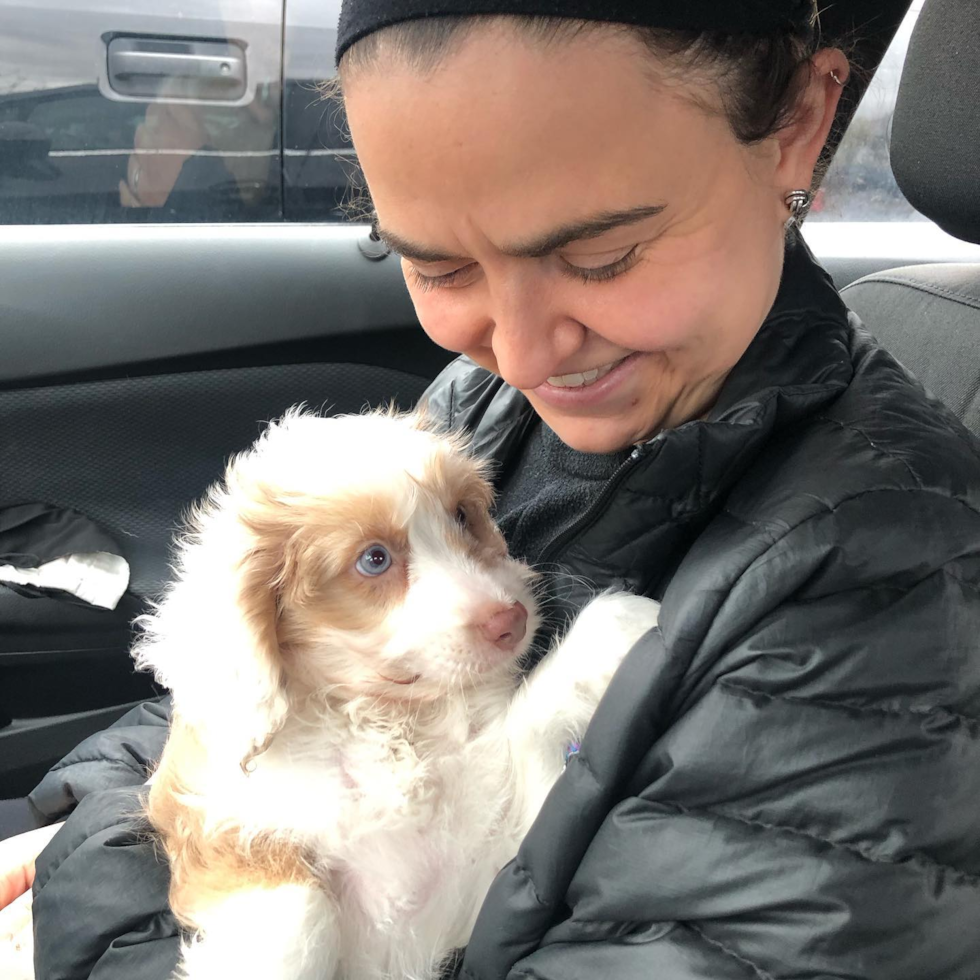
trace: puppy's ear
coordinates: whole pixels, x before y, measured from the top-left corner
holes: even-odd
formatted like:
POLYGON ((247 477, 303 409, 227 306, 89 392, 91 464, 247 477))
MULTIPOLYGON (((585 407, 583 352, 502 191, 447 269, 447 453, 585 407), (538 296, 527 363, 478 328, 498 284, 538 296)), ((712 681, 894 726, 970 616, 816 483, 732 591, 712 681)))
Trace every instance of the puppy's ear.
POLYGON ((137 621, 143 632, 133 652, 138 667, 153 670, 159 682, 173 692, 175 715, 197 731, 208 750, 245 767, 266 748, 285 720, 289 706, 278 639, 279 595, 286 576, 286 546, 293 529, 288 525, 288 504, 276 500, 259 486, 235 478, 233 462, 224 486, 210 492, 207 502, 192 517, 192 532, 179 547, 175 580, 153 612, 137 621))

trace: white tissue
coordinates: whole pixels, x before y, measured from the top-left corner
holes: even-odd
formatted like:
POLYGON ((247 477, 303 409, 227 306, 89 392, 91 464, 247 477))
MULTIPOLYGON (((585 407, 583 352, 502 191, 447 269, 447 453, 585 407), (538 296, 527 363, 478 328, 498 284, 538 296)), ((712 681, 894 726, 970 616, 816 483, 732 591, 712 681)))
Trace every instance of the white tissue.
POLYGON ((94 606, 111 610, 115 608, 128 587, 130 576, 129 564, 122 557, 104 552, 84 554, 71 554, 29 569, 0 564, 0 582, 5 582, 59 590, 67 592, 94 606))

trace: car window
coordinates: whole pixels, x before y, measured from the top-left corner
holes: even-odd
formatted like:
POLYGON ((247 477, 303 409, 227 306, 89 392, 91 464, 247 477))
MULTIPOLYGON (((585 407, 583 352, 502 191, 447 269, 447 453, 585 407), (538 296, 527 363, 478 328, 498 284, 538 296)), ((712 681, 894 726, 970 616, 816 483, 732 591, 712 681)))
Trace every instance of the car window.
POLYGON ((286 6, 283 117, 283 194, 284 216, 287 220, 310 221, 348 221, 352 197, 351 178, 356 171, 356 159, 347 134, 343 110, 336 101, 323 99, 322 86, 335 74, 334 55, 341 0, 290 0, 286 6))
POLYGON ((175 0, 0 0, 0 224, 159 221, 227 221, 279 219, 282 215, 280 153, 281 0, 198 0, 191 4, 175 0))
MULTIPOLYGON (((337 103, 321 99, 322 83, 334 74, 333 56, 340 0, 289 0, 286 13, 285 56, 283 196, 284 216, 289 220, 344 221, 356 208, 356 194, 350 187, 350 176, 356 173, 356 158, 345 132, 343 112, 337 103)), ((926 222, 905 199, 891 172, 889 150, 890 129, 900 77, 912 30, 924 0, 915 0, 868 89, 814 201, 807 222, 926 222)))
POLYGON ((915 0, 879 67, 846 132, 829 170, 813 202, 807 221, 890 222, 923 221, 927 220, 912 208, 897 185, 891 170, 889 149, 892 119, 903 66, 913 28, 924 1, 915 0))
MULTIPOLYGON (((0 0, 0 223, 272 220, 342 222, 350 219, 356 161, 339 104, 322 98, 322 84, 332 76, 340 0, 195 0, 156 0, 151 6, 135 0, 0 0)), ((842 223, 925 222, 906 201, 891 174, 888 143, 897 90, 911 31, 924 0, 915 1, 860 106, 813 203, 807 225, 842 223)))

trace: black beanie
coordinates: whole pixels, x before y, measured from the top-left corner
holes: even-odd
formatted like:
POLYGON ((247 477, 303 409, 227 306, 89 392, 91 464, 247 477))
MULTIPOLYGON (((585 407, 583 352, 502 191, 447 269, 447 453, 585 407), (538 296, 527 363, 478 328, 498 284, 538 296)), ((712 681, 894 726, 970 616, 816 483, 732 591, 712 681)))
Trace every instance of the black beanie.
POLYGON ((558 16, 567 18, 663 28, 730 33, 764 34, 784 27, 808 37, 812 30, 813 0, 343 0, 339 23, 336 55, 338 62, 346 50, 358 40, 382 28, 396 23, 433 16, 502 15, 558 16))

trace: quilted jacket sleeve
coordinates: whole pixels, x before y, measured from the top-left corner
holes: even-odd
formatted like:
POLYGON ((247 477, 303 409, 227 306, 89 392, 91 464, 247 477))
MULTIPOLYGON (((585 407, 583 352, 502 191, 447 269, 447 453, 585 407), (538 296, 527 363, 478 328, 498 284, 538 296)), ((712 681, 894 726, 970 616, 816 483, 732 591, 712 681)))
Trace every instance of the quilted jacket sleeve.
POLYGON ((29 801, 36 814, 46 822, 62 820, 90 793, 111 788, 140 785, 146 781, 148 768, 160 757, 169 729, 170 697, 143 702, 129 711, 107 729, 86 739, 51 769, 29 796, 29 801))
POLYGON ((34 890, 35 965, 37 980, 166 980, 174 973, 178 955, 178 929, 167 905, 168 871, 146 834, 147 826, 140 812, 141 792, 149 770, 161 754, 169 729, 170 698, 140 704, 106 730, 85 740, 49 772, 30 796, 32 806, 48 820, 68 819, 38 859, 34 890))
POLYGON ((514 866, 497 881, 468 951, 465 976, 557 979, 669 977, 673 980, 836 978, 858 980, 976 980, 980 967, 980 514, 961 501, 926 491, 866 491, 791 527, 769 527, 769 541, 732 581, 710 563, 720 547, 749 546, 743 523, 728 514, 690 556, 664 601, 662 633, 632 653, 602 707, 577 759, 549 801, 514 866), (636 766, 625 777, 626 791, 580 847, 567 814, 588 822, 594 796, 610 792, 623 751, 630 744, 636 766), (520 927, 551 903, 549 932, 524 946, 520 927), (631 716, 646 710, 646 733, 631 716), (573 867, 562 870, 568 852, 576 852, 573 867), (896 561, 897 529, 905 543, 896 561))

